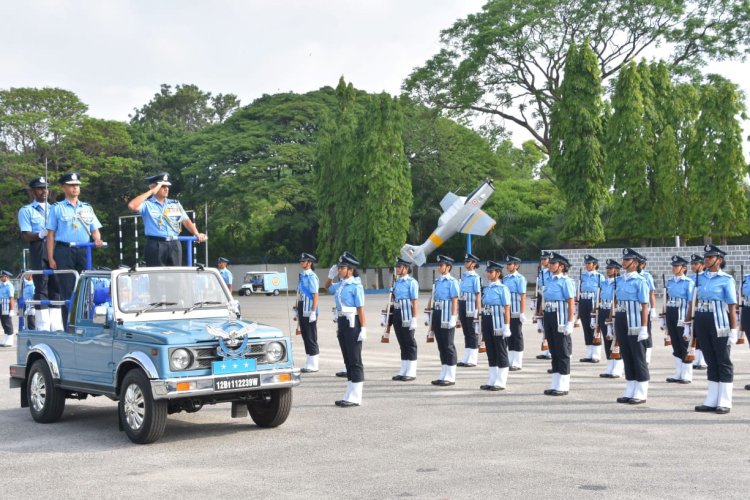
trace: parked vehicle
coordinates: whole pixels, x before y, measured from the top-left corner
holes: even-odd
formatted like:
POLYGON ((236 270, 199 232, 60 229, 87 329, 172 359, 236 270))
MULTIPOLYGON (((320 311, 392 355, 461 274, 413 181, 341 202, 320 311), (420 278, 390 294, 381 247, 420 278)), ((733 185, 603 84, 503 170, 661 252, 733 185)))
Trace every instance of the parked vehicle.
POLYGON ((245 274, 242 285, 239 291, 239 295, 243 296, 258 293, 264 293, 267 295, 278 295, 282 292, 287 291, 288 287, 288 282, 286 272, 262 271, 250 271, 245 274))

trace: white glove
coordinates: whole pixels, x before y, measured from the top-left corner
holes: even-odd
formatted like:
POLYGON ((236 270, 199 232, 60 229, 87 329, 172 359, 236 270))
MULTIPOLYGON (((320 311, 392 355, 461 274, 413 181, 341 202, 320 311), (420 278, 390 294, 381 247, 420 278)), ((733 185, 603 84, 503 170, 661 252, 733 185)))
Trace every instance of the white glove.
POLYGON ((43 239, 47 236, 48 232, 46 229, 47 228, 42 228, 37 234, 39 238, 39 239, 43 239))
POLYGON ((385 327, 387 323, 387 316, 383 315, 384 316, 381 316, 380 326, 383 327, 385 327))
POLYGON ((510 328, 508 324, 504 324, 502 328, 502 336, 503 338, 507 338, 511 336, 511 332, 510 328))
POLYGON ((544 331, 543 326, 542 320, 541 319, 537 319, 536 322, 537 327, 537 331, 540 333, 544 331))
POLYGON ((358 337, 357 341, 360 342, 364 341, 366 338, 366 327, 361 327, 361 330, 358 337))
POLYGON ((312 310, 309 316, 309 322, 316 322, 317 318, 317 314, 316 311, 312 310))
POLYGON ((593 329, 596 328, 597 324, 597 320, 596 315, 594 315, 592 314, 590 323, 590 327, 593 329))
POLYGON ((648 339, 648 327, 646 326, 641 326, 636 340, 640 342, 648 339))
POLYGON ((574 322, 572 321, 568 321, 565 326, 564 333, 565 335, 569 335, 573 333, 574 326, 574 322))
POLYGON ((448 326, 449 330, 451 328, 455 328, 456 326, 457 321, 457 317, 452 315, 449 319, 448 326))
POLYGON ((658 314, 656 310, 657 309, 651 309, 650 314, 650 319, 653 321, 657 319, 658 318, 658 314))
POLYGON ((527 320, 527 319, 524 313, 520 313, 519 318, 520 323, 523 325, 527 320))
POLYGON ((682 336, 684 340, 688 341, 691 337, 691 325, 689 324, 684 324, 684 331, 682 336))
POLYGON ((338 275, 338 265, 334 265, 329 269, 327 277, 332 280, 336 278, 338 275))
POLYGON ((417 325, 417 321, 416 317, 412 317, 409 323, 409 330, 414 331, 416 330, 417 325))
POLYGON ((607 324, 607 330, 606 335, 609 340, 611 340, 613 337, 612 324, 607 324))
POLYGON ((665 318, 660 318, 660 328, 661 330, 665 330, 666 328, 666 323, 665 318))
POLYGON ((732 345, 737 343, 738 337, 738 328, 733 328, 735 329, 731 329, 728 337, 728 341, 727 345, 732 345))

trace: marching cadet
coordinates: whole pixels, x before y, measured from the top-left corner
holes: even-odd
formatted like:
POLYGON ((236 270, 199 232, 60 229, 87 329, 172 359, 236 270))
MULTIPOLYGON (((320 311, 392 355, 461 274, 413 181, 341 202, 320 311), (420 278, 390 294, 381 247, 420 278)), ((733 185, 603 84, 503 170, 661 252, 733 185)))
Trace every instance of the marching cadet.
MULTIPOLYGON (((547 251, 541 251, 540 258, 539 269, 536 286, 537 291, 536 296, 536 324, 538 333, 544 335, 543 318, 544 320, 543 307, 543 292, 545 287, 549 282, 552 276, 548 268, 551 252, 547 251)), ((551 355, 548 348, 544 348, 546 344, 546 338, 543 337, 542 348, 542 352, 535 357, 538 359, 551 359, 551 355)))
POLYGON ((480 390, 497 391, 504 390, 506 386, 509 368, 508 347, 507 342, 511 336, 511 293, 509 289, 500 279, 502 265, 494 261, 488 261, 486 269, 488 284, 483 290, 482 299, 481 331, 485 342, 489 368, 489 372, 487 384, 481 385, 480 390))
POLYGON ((509 289, 510 295, 510 326, 511 336, 507 340, 507 345, 510 371, 517 371, 522 369, 523 363, 524 340, 523 335, 523 325, 526 321, 525 315, 527 283, 526 278, 518 272, 521 262, 520 258, 509 255, 505 258, 506 272, 502 279, 504 285, 509 289))
MULTIPOLYGON (((46 240, 48 261, 49 268, 55 270, 77 270, 80 274, 86 267, 86 249, 75 245, 92 240, 98 249, 103 245, 99 230, 102 226, 90 204, 80 201, 80 175, 73 171, 60 177, 59 182, 64 192, 65 198, 51 206, 46 227, 48 232, 46 240)), ((66 300, 71 297, 75 284, 75 277, 69 274, 62 274, 49 281, 49 291, 51 300, 66 300)), ((62 330, 67 323, 68 306, 50 308, 50 324, 52 330, 62 330)))
POLYGON ((647 258, 640 254, 643 260, 639 264, 638 272, 642 274, 646 281, 649 287, 649 315, 647 327, 648 331, 648 339, 643 343, 646 347, 646 364, 650 363, 653 345, 652 326, 652 322, 658 318, 658 313, 656 309, 655 284, 652 274, 645 270, 647 263, 647 258))
POLYGON ((417 319, 418 282, 411 275, 411 263, 400 258, 396 259, 396 272, 397 278, 394 284, 393 290, 394 304, 393 325, 400 348, 401 358, 401 368, 398 375, 393 376, 391 380, 408 382, 415 380, 417 371, 417 342, 415 338, 417 319))
POLYGON ((579 300, 579 316, 583 330, 586 349, 586 356, 579 362, 600 363, 600 352, 599 345, 594 344, 594 338, 596 331, 597 318, 594 309, 603 279, 602 275, 598 271, 599 266, 597 258, 587 254, 584 257, 585 271, 581 273, 581 285, 579 300))
POLYGON ((231 272, 227 267, 230 261, 226 258, 220 256, 217 260, 217 267, 220 275, 227 286, 231 294, 232 291, 233 277, 231 272))
POLYGON ((299 260, 302 271, 299 276, 297 291, 297 300, 294 313, 299 325, 306 353, 306 364, 300 371, 304 373, 319 372, 319 352, 317 326, 318 303, 319 297, 319 280, 314 271, 314 264, 318 261, 314 255, 307 253, 301 253, 299 260))
MULTIPOLYGON (((750 302, 747 297, 750 292, 750 276, 741 276, 742 298, 741 310, 740 325, 741 330, 744 332, 746 337, 750 334, 750 302)), ((744 390, 750 390, 750 383, 744 386, 744 390)))
POLYGON ((168 173, 163 172, 146 178, 150 189, 129 201, 128 210, 139 212, 142 216, 146 238, 145 255, 146 265, 150 267, 157 266, 182 266, 182 249, 178 237, 183 225, 201 243, 206 240, 206 235, 199 232, 197 228, 187 215, 179 201, 168 198, 171 184, 168 173))
POLYGON ((607 259, 606 264, 606 268, 607 278, 601 282, 600 297, 600 305, 598 313, 598 325, 600 330, 603 334, 603 343, 606 357, 608 361, 606 371, 599 376, 603 378, 620 378, 623 373, 623 363, 622 359, 617 359, 613 357, 612 349, 614 342, 614 328, 610 320, 613 316, 612 311, 614 295, 617 288, 616 280, 620 280, 619 274, 621 267, 620 263, 612 259, 607 259))
POLYGON ((666 328, 671 340, 675 367, 675 374, 665 380, 670 383, 688 384, 692 382, 693 370, 692 361, 688 362, 684 361, 688 351, 690 334, 689 327, 684 325, 685 319, 690 316, 688 312, 694 292, 694 283, 685 275, 688 264, 687 260, 678 255, 674 255, 671 259, 671 263, 673 275, 666 283, 666 315, 663 321, 662 329, 666 328))
POLYGON ((723 271, 726 252, 711 243, 704 247, 705 271, 696 277, 697 302, 693 317, 693 328, 702 348, 707 364, 708 392, 703 404, 695 407, 695 412, 714 412, 718 414, 728 414, 732 406, 733 374, 733 365, 730 358, 731 346, 736 343, 738 336, 736 321, 736 284, 734 278, 723 271))
POLYGON ((457 360, 454 338, 457 317, 459 289, 457 280, 450 275, 454 259, 444 255, 437 255, 439 277, 435 281, 432 300, 431 323, 431 330, 435 336, 438 346, 442 368, 439 377, 430 383, 439 386, 450 386, 455 385, 455 379, 457 360))
MULTIPOLYGON (((29 243, 30 266, 32 270, 41 270, 47 267, 47 248, 45 240, 47 236, 46 223, 48 208, 48 184, 45 177, 36 177, 30 181, 29 186, 34 200, 20 209, 18 213, 18 221, 22 240, 29 243)), ((34 323, 29 322, 27 327, 42 330, 50 330, 50 324, 49 309, 47 305, 35 305, 34 309, 35 319, 34 323)), ((48 277, 40 274, 33 276, 35 290, 33 300, 48 300, 48 277)))
POLYGON ((361 405, 364 376, 364 370, 362 360, 362 346, 366 336, 366 322, 364 306, 364 291, 357 269, 360 264, 358 259, 349 252, 344 252, 339 258, 337 264, 338 277, 340 281, 336 283, 329 283, 332 279, 327 280, 329 285, 328 291, 336 295, 337 311, 337 336, 346 368, 347 388, 343 398, 334 403, 340 407, 352 407, 361 405))
MULTIPOLYGON (((695 284, 697 280, 697 276, 702 275, 704 268, 704 263, 703 256, 699 254, 692 254, 690 263, 693 274, 687 277, 695 284)), ((696 336, 695 358, 693 362, 693 369, 701 370, 705 370, 707 367, 700 345, 700 341, 696 336)))
POLYGON ((569 394, 570 374, 570 358, 572 351, 571 335, 574 327, 576 286, 574 280, 565 275, 571 267, 568 259, 553 251, 549 260, 549 270, 552 275, 544 290, 544 331, 551 355, 552 361, 552 380, 550 389, 544 391, 544 395, 561 396, 569 394))
POLYGON ((617 282, 616 298, 615 329, 616 339, 620 347, 624 367, 626 382, 626 387, 622 397, 617 398, 617 403, 634 404, 641 404, 646 402, 650 377, 646 355, 646 347, 645 342, 648 338, 649 296, 649 287, 644 276, 639 273, 639 264, 645 259, 641 254, 630 248, 623 249, 622 266, 625 273, 617 282))
POLYGON ((479 349, 479 334, 476 330, 475 322, 478 318, 478 313, 481 307, 481 283, 480 278, 476 271, 479 263, 479 258, 467 252, 464 261, 464 267, 466 271, 461 278, 460 283, 459 307, 458 311, 465 342, 465 349, 463 359, 456 365, 462 367, 476 367, 479 349))
POLYGON ((4 333, 4 337, 0 347, 9 347, 14 345, 13 341, 14 337, 13 321, 11 313, 15 308, 15 289, 10 280, 13 274, 3 269, 0 273, 0 322, 4 333))

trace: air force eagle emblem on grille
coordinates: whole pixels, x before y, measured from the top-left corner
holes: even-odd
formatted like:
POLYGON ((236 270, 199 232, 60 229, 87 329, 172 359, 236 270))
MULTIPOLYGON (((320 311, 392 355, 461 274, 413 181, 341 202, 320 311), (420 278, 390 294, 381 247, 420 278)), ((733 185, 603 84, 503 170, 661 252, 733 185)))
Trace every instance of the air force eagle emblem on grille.
POLYGON ((224 325, 226 329, 210 325, 206 325, 207 332, 215 337, 219 339, 219 346, 216 353, 223 358, 240 358, 244 356, 248 348, 248 335, 257 329, 257 324, 251 324, 238 329, 230 329, 238 323, 230 322, 224 325))

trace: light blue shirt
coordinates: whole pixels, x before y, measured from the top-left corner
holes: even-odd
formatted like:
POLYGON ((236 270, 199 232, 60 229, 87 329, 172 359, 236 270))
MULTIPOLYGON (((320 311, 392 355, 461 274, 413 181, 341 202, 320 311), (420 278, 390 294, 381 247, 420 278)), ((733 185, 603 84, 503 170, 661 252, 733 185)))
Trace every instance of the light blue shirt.
POLYGON ((482 295, 482 306, 488 306, 499 305, 503 306, 510 305, 511 300, 509 288, 499 280, 498 281, 489 283, 484 289, 482 295))
POLYGON ((692 280, 691 280, 685 276, 678 277, 672 276, 666 283, 667 292, 668 298, 674 300, 681 299, 689 301, 692 300, 694 288, 695 286, 692 280))
POLYGON ((410 276, 399 277, 394 284, 394 288, 393 291, 395 300, 412 300, 418 298, 418 283, 414 278, 410 276))
POLYGON ((22 285, 21 283, 22 291, 22 296, 24 300, 32 300, 35 292, 35 286, 33 280, 31 281, 22 280, 22 285))
POLYGON ((182 222, 187 219, 187 215, 179 201, 166 198, 162 204, 153 195, 143 202, 138 211, 142 215, 144 226, 144 231, 147 236, 166 237, 172 237, 179 236, 182 228, 182 222))
POLYGON ((311 270, 301 272, 298 285, 298 289, 304 297, 312 298, 313 294, 319 293, 319 280, 316 274, 311 270))
POLYGON ((609 279, 611 278, 603 278, 601 284, 600 300, 609 304, 611 304, 614 296, 615 284, 615 279, 619 279, 619 277, 609 279))
MULTIPOLYGON (((337 283, 335 292, 339 301, 342 306, 353 307, 363 307, 365 303, 364 298, 364 290, 359 277, 351 277, 346 280, 337 283)), ((330 289, 334 289, 333 285, 330 289)))
POLYGON ((459 296, 459 290, 458 281, 449 274, 438 277, 435 281, 434 300, 447 300, 459 296))
POLYGON ((742 287, 742 291, 743 299, 747 301, 748 300, 747 298, 750 293, 750 276, 747 276, 743 278, 742 287))
POLYGON ((581 292, 588 292, 586 293, 596 292, 600 286, 600 282, 603 282, 605 279, 602 274, 596 271, 591 272, 583 271, 581 275, 581 292))
POLYGON ((650 291, 655 291, 655 283, 652 275, 647 271, 643 270, 640 274, 645 278, 650 291))
POLYGON ((35 199, 33 202, 21 208, 18 213, 18 219, 19 227, 21 232, 28 232, 37 233, 45 227, 45 209, 43 204, 39 204, 35 199))
POLYGON ((218 271, 220 275, 227 285, 232 285, 233 281, 233 276, 231 272, 227 269, 225 268, 218 271))
POLYGON ((545 286, 548 284, 552 277, 552 273, 547 269, 545 268, 540 270, 538 274, 537 287, 545 286))
POLYGON ((720 269, 717 273, 711 273, 707 271, 701 274, 698 280, 698 288, 697 297, 699 301, 708 301, 715 300, 722 301, 728 304, 736 304, 736 284, 734 278, 720 269))
POLYGON ((468 271, 463 274, 460 283, 460 292, 462 296, 466 293, 472 294, 481 293, 481 287, 479 275, 474 271, 468 271))
POLYGON ((0 282, 0 299, 6 299, 13 298, 15 293, 15 289, 13 285, 10 280, 5 283, 0 282))
POLYGON ((566 301, 576 296, 576 284, 574 280, 561 274, 557 275, 552 275, 551 279, 547 283, 544 294, 544 301, 566 301))
POLYGON ((94 212, 90 204, 78 200, 77 204, 74 206, 67 199, 52 205, 49 211, 49 218, 46 229, 55 231, 55 241, 74 243, 84 243, 90 241, 90 233, 102 227, 94 212))
POLYGON ((627 273, 618 280, 617 287, 616 297, 618 301, 635 301, 641 303, 649 303, 649 287, 645 277, 638 273, 635 272, 631 273, 627 273))

